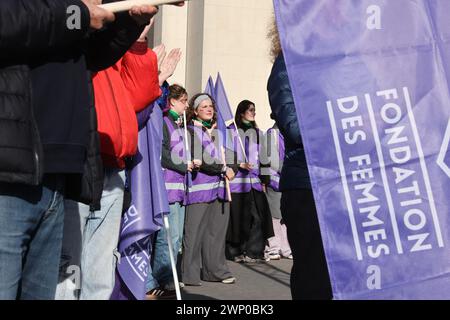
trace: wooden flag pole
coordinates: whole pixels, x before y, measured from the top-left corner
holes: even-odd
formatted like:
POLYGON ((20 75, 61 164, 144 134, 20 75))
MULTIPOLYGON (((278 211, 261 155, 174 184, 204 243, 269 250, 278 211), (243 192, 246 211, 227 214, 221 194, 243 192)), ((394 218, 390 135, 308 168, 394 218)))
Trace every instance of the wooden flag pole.
MULTIPOLYGON (((230 186, 230 182, 226 176, 224 177, 225 183, 225 187, 227 192, 227 196, 230 202, 232 202, 231 190, 230 186)), ((223 161, 225 166, 226 166, 226 162, 225 149, 223 146, 219 146, 221 147, 221 152, 223 161)))
MULTIPOLYGON (((148 5, 155 6, 159 5, 172 4, 178 2, 180 2, 180 0, 128 0, 124 1, 121 1, 115 2, 99 5, 99 7, 100 7, 111 12, 116 13, 125 11, 129 11, 133 6, 148 5)), ((184 1, 188 1, 190 0, 186 0, 184 1)))

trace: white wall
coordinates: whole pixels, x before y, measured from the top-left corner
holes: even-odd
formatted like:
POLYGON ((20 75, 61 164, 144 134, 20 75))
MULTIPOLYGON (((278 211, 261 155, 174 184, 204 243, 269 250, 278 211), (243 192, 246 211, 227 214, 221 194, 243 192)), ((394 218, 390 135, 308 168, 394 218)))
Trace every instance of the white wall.
POLYGON ((268 102, 266 87, 271 68, 271 64, 269 55, 270 41, 266 38, 267 30, 273 14, 273 7, 272 0, 196 0, 182 8, 168 6, 164 7, 159 24, 160 30, 155 29, 155 40, 160 34, 160 38, 169 48, 181 47, 184 53, 183 60, 171 81, 185 85, 191 95, 202 91, 210 74, 215 79, 216 73, 220 71, 233 111, 241 100, 246 99, 255 102, 257 109, 257 122, 261 128, 266 129, 274 124, 270 118, 270 108, 268 102))

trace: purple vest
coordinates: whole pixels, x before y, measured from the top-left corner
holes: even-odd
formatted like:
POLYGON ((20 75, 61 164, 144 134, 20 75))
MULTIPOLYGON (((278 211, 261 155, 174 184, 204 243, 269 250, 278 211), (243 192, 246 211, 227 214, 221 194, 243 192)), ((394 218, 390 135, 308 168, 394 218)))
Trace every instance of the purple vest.
MULTIPOLYGON (((185 202, 186 205, 201 203, 208 203, 219 199, 223 201, 228 201, 225 186, 225 180, 222 174, 213 176, 205 174, 199 171, 192 173, 192 181, 191 185, 188 189, 188 193, 185 202)), ((211 159, 216 159, 217 163, 224 163, 221 160, 221 153, 211 139, 208 133, 203 131, 201 127, 192 126, 194 133, 199 139, 201 141, 206 153, 210 156, 211 159)))
MULTIPOLYGON (((282 167, 282 163, 284 159, 285 147, 284 142, 284 138, 278 129, 271 128, 266 132, 267 136, 271 136, 270 142, 275 143, 275 147, 278 152, 274 155, 270 155, 271 162, 270 173, 270 182, 269 187, 271 187, 274 191, 279 192, 279 184, 281 173, 282 167)), ((267 147, 272 149, 271 145, 267 147)))
MULTIPOLYGON (((260 149, 259 151, 260 146, 257 142, 257 136, 259 135, 259 131, 257 128, 255 131, 256 135, 246 136, 242 137, 242 141, 246 150, 246 155, 248 162, 252 163, 255 167, 250 171, 240 169, 236 175, 235 179, 230 182, 231 192, 234 193, 246 193, 251 191, 253 189, 263 192, 262 184, 259 177, 260 171, 260 161, 259 157, 260 149)), ((236 154, 237 152, 239 162, 245 162, 245 158, 242 151, 242 147, 240 145, 236 145, 236 154)))
MULTIPOLYGON (((172 170, 163 168, 164 179, 167 192, 168 198, 169 203, 172 204, 185 201, 186 193, 185 183, 186 179, 185 175, 184 175, 172 170)), ((170 142, 170 151, 172 152, 174 148, 179 148, 180 144, 180 141, 183 141, 183 133, 181 129, 175 129, 175 128, 171 120, 165 115, 164 120, 169 132, 171 141, 170 142)), ((184 147, 183 150, 184 153, 184 147)))

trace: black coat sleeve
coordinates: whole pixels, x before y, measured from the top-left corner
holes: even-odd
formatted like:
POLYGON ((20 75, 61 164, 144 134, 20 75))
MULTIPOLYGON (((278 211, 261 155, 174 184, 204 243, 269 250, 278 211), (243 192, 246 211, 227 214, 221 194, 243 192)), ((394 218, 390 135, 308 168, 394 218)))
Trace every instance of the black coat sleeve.
POLYGON ((3 59, 19 58, 44 53, 52 52, 59 49, 65 49, 71 46, 75 43, 80 43, 86 36, 89 30, 90 22, 90 16, 88 8, 79 0, 0 0, 0 58, 3 59), (80 9, 80 28, 68 29, 68 19, 71 15, 73 11, 70 10, 71 5, 80 9))
MULTIPOLYGON (((127 12, 116 14, 116 20, 112 23, 108 25, 103 29, 90 34, 86 48, 86 56, 88 69, 94 72, 103 70, 115 64, 129 49, 139 37, 145 27, 138 25, 132 17, 127 12)), ((112 1, 104 1, 104 3, 110 2, 112 1)))

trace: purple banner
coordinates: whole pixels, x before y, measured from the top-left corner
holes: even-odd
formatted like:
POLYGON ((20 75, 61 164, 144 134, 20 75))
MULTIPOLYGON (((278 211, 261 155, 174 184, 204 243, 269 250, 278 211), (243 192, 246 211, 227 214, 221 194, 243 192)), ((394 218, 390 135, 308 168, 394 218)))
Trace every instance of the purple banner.
POLYGON ((151 236, 163 226, 162 215, 169 212, 169 208, 161 164, 162 132, 163 119, 161 109, 155 104, 146 126, 139 131, 138 152, 134 158, 133 167, 130 173, 132 200, 131 208, 123 215, 119 245, 119 251, 121 255, 121 260, 117 267, 118 279, 112 299, 127 299, 132 298, 140 300, 145 299, 145 285, 150 267, 150 250, 151 236))
POLYGON ((321 229, 335 299, 450 299, 450 256, 449 251, 450 175, 449 162, 450 116, 449 76, 450 66, 450 0, 401 0, 391 1, 373 0, 347 1, 274 0, 277 22, 304 143, 321 229))

